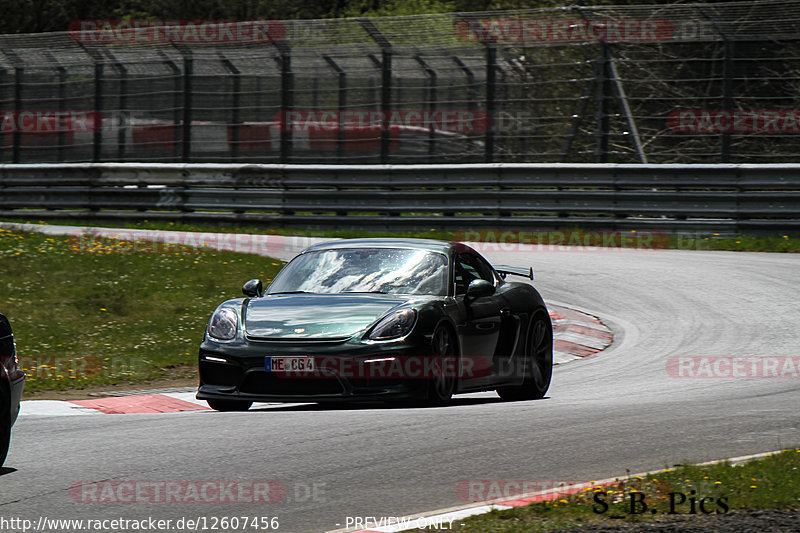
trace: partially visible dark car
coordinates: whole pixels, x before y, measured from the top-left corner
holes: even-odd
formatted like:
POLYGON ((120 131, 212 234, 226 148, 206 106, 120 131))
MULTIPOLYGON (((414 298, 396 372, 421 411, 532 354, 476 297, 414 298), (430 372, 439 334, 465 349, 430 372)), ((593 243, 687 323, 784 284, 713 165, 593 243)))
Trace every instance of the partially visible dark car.
POLYGON ((4 315, 0 314, 0 467, 4 462, 9 449, 11 429, 17 418, 19 410, 21 397, 25 379, 25 373, 20 369, 16 353, 16 348, 10 324, 8 320, 4 315))
POLYGON ((247 410, 254 401, 391 401, 424 400, 432 404, 446 404, 454 393, 494 390, 505 400, 542 399, 550 384, 553 346, 551 322, 544 301, 531 284, 505 281, 508 273, 533 278, 532 268, 494 267, 470 247, 460 243, 415 239, 355 239, 321 243, 305 250, 282 269, 264 293, 260 280, 248 280, 242 290, 246 297, 224 301, 211 316, 199 354, 200 385, 197 396, 216 410, 247 410))

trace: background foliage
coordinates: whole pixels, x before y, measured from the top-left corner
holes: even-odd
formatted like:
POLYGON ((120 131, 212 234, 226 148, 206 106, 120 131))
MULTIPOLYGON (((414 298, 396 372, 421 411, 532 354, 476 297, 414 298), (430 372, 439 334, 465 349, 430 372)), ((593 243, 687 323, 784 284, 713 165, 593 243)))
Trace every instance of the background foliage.
POLYGON ((605 5, 670 4, 676 2, 663 0, 596 0, 588 2, 561 0, 304 0, 112 0, 0 0, 0 34, 67 31, 70 21, 88 19, 122 19, 235 20, 272 19, 276 20, 403 15, 468 11, 481 11, 515 9, 528 9, 578 4, 605 5))

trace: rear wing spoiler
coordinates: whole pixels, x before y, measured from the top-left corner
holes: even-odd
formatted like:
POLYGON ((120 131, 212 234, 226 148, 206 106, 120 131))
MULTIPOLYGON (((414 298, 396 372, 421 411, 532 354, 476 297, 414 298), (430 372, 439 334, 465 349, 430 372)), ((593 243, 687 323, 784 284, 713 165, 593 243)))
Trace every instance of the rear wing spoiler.
POLYGON ((508 274, 529 278, 530 280, 534 279, 533 267, 526 268, 520 267, 515 267, 503 265, 498 265, 494 267, 500 275, 504 280, 508 274))

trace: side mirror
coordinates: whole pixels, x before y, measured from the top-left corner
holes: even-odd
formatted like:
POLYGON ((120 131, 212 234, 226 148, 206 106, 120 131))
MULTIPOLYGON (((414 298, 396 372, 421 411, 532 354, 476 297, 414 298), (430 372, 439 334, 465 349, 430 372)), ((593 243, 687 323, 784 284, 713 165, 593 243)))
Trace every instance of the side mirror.
POLYGON ((263 293, 263 287, 262 282, 258 279, 251 279, 245 283, 242 287, 242 291, 245 296, 250 297, 260 297, 263 293))
POLYGON ((490 296, 494 293, 495 289, 491 282, 481 279, 476 279, 471 281, 467 289, 466 294, 467 299, 472 300, 486 296, 490 296))

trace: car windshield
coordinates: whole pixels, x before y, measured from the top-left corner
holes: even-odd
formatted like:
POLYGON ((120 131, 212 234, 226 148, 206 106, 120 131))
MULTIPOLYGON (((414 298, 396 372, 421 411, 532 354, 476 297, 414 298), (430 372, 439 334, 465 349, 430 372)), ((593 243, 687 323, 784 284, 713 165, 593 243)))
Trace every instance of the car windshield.
POLYGON ((268 290, 269 294, 301 292, 314 293, 372 293, 446 295, 447 279, 447 260, 443 254, 421 250, 381 248, 333 249, 309 252, 296 257, 278 274, 268 290))

